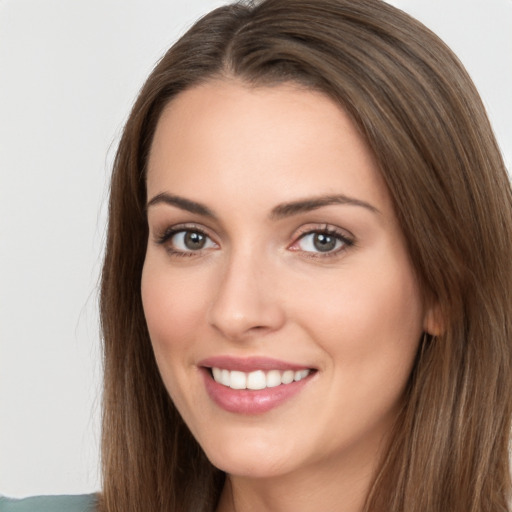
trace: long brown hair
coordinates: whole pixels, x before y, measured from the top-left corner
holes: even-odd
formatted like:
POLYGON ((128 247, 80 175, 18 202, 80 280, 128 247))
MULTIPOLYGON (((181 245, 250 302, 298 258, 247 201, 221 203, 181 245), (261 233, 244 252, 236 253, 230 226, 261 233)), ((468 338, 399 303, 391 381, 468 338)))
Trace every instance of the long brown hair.
POLYGON ((252 85, 272 85, 292 81, 319 90, 333 98, 350 115, 373 151, 390 192, 425 299, 436 305, 442 319, 442 334, 424 337, 392 438, 369 492, 365 508, 366 512, 505 512, 510 489, 508 453, 512 401, 511 336, 512 306, 512 199, 510 183, 483 106, 470 78, 452 52, 423 25, 380 0, 266 0, 254 3, 238 3, 215 10, 196 23, 162 58, 144 85, 128 119, 116 157, 111 186, 107 245, 102 277, 101 302, 105 372, 102 453, 104 486, 99 508, 104 511, 213 511, 225 476, 210 464, 176 411, 162 383, 154 359, 142 309, 140 282, 148 233, 145 215, 145 166, 155 127, 164 106, 182 91, 208 79, 236 77, 252 85))

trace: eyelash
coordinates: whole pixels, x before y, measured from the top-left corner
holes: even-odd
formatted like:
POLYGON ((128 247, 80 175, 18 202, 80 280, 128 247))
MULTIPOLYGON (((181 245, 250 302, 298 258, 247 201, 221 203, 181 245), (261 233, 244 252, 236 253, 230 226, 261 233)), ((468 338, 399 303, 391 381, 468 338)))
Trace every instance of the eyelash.
MULTIPOLYGON (((305 257, 312 258, 329 258, 336 257, 351 247, 355 245, 354 239, 341 232, 339 229, 326 225, 312 229, 305 229, 304 232, 300 233, 292 245, 292 246, 297 244, 308 236, 311 235, 326 235, 330 237, 333 237, 343 245, 335 250, 323 252, 319 251, 318 252, 310 251, 303 251, 305 257)), ((300 249, 292 249, 298 251, 300 249)))
MULTIPOLYGON (((167 229, 160 235, 156 236, 156 243, 160 245, 164 245, 176 235, 179 233, 197 233, 211 240, 211 237, 202 229, 197 226, 191 225, 179 225, 167 229)), ((192 257, 201 253, 201 250, 194 251, 190 250, 188 251, 176 250, 170 245, 166 247, 167 252, 172 256, 183 257, 192 257)))
MULTIPOLYGON (((305 238, 310 235, 325 235, 333 237, 343 245, 335 250, 323 252, 303 251, 305 257, 319 259, 335 257, 349 248, 355 245, 354 239, 344 234, 339 230, 325 224, 323 227, 305 230, 296 237, 294 242, 289 246, 290 250, 299 252, 301 249, 290 249, 295 245, 305 238)), ((165 230, 162 234, 157 236, 155 241, 159 245, 164 245, 176 235, 180 233, 196 233, 205 237, 214 243, 209 235, 202 228, 192 225, 179 225, 165 230)), ((202 253, 202 248, 196 251, 192 250, 187 251, 177 250, 170 245, 165 248, 171 256, 184 257, 192 257, 202 253)))

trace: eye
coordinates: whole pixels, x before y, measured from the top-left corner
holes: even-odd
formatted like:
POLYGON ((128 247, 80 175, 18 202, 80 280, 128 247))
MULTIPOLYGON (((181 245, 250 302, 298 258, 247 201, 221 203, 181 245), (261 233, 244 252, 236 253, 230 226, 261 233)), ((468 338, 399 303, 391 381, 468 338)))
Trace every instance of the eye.
POLYGON ((315 232, 304 235, 300 240, 298 244, 301 250, 308 252, 331 252, 341 247, 343 243, 339 238, 334 235, 320 232, 315 232))
POLYGON ((352 240, 335 230, 329 229, 323 229, 321 230, 311 230, 301 235, 298 239, 289 249, 305 252, 303 253, 313 253, 310 255, 327 256, 334 255, 355 244, 352 240))
POLYGON ((197 229, 189 229, 177 228, 175 229, 167 230, 162 236, 157 239, 157 243, 164 245, 171 254, 186 255, 191 255, 192 253, 207 249, 218 247, 216 243, 205 233, 197 229))
POLYGON ((170 240, 176 250, 183 251, 196 251, 216 245, 210 240, 208 236, 201 232, 188 230, 186 231, 180 231, 174 234, 170 240))

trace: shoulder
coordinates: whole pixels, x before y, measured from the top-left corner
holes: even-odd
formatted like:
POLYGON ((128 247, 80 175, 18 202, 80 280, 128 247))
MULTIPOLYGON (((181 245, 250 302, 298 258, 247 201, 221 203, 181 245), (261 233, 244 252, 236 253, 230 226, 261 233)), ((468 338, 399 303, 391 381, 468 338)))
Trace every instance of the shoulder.
POLYGON ((96 510, 97 498, 97 494, 89 494, 85 495, 70 495, 48 496, 37 496, 21 499, 11 499, 0 496, 0 512, 93 512, 96 510))

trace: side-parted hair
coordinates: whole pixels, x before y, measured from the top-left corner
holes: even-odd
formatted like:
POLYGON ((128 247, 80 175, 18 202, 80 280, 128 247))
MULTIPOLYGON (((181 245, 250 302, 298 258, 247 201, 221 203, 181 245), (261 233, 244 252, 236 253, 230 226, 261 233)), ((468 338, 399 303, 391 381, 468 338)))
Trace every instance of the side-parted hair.
POLYGON ((272 86, 290 82, 325 93, 347 112, 373 152, 386 183, 426 302, 439 310, 442 328, 438 336, 427 335, 421 344, 392 437, 370 487, 364 512, 506 512, 510 491, 509 438, 512 409, 512 198, 510 182, 480 97, 461 63, 441 40, 416 20, 380 0, 266 0, 259 2, 242 2, 218 8, 198 21, 161 59, 143 86, 124 129, 115 161, 111 185, 107 244, 101 284, 101 320, 104 342, 104 384, 102 446, 103 486, 100 503, 101 512, 213 512, 226 475, 211 465, 183 422, 164 387, 155 362, 143 312, 140 285, 148 235, 146 215, 146 164, 155 128, 164 107, 182 91, 212 79, 237 79, 249 87, 272 86))

